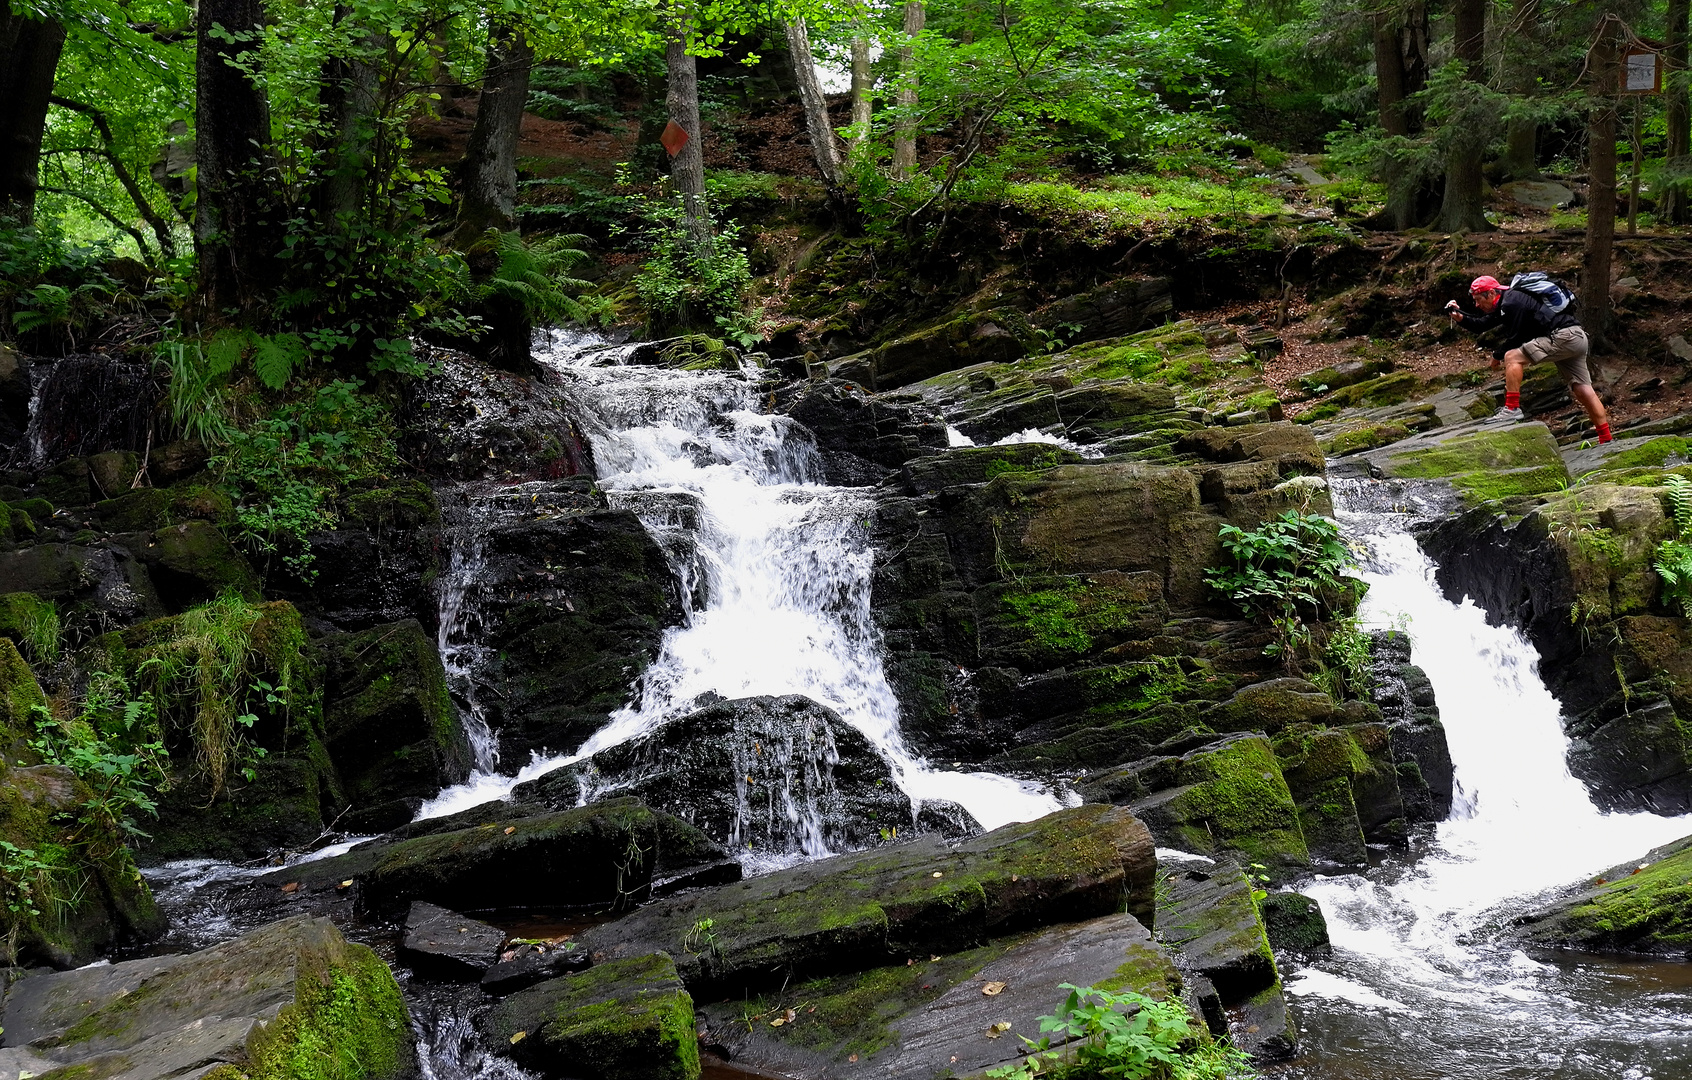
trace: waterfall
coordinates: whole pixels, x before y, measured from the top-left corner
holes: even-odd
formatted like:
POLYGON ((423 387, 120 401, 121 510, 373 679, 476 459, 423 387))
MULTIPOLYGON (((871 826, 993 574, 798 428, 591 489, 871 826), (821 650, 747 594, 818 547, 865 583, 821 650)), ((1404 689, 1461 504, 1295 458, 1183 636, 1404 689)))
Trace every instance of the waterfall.
MULTIPOLYGON (((873 500, 866 491, 823 485, 817 449, 803 429, 787 418, 760 412, 757 387, 737 371, 682 371, 604 362, 617 359, 578 334, 554 334, 536 356, 558 374, 579 422, 593 442, 600 487, 614 505, 634 512, 667 553, 691 606, 685 625, 667 631, 659 656, 632 690, 630 702, 574 753, 531 761, 513 777, 494 776, 485 765, 467 784, 444 792, 421 810, 424 818, 450 813, 507 793, 516 784, 634 738, 713 697, 802 694, 834 710, 885 755, 902 789, 916 802, 945 799, 964 806, 988 829, 1056 810, 1059 800, 1036 785, 993 774, 934 770, 909 751, 899 730, 897 700, 887 680, 870 605, 870 581, 876 555, 867 538, 873 500), (685 529, 692 543, 666 542, 685 529)), ((443 644, 456 637, 443 616, 443 644)))
MULTIPOLYGON (((1435 586, 1432 566, 1405 530, 1406 514, 1341 511, 1340 518, 1362 553, 1363 576, 1370 586, 1361 619, 1373 627, 1407 626, 1415 663, 1426 671, 1435 689, 1459 785, 1451 815, 1413 865, 1385 864, 1366 875, 1321 876, 1299 889, 1320 901, 1334 942, 1334 958, 1297 972, 1287 988, 1300 998, 1308 1054, 1292 1073, 1314 1077, 1366 1075, 1336 1070, 1342 1062, 1368 1060, 1370 1077, 1567 1077, 1646 1080, 1692 1075, 1692 1018, 1685 986, 1641 994, 1598 961, 1546 963, 1487 941, 1485 931, 1549 890, 1574 882, 1692 832, 1692 817, 1601 813, 1567 768, 1560 707, 1538 676, 1536 651, 1514 628, 1487 626, 1485 613, 1469 602, 1449 603, 1435 586), (1676 1072, 1651 1073, 1677 1061, 1676 1072)), ((1336 500, 1359 505, 1372 481, 1335 483, 1336 500)))

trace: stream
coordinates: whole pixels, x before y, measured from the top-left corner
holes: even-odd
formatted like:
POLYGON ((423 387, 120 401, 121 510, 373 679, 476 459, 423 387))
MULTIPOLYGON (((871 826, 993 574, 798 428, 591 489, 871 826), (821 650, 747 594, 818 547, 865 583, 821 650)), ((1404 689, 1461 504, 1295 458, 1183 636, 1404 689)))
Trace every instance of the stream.
POLYGON ((1488 929, 1533 906, 1535 898, 1692 832, 1692 817, 1601 813, 1567 768, 1559 705, 1539 679, 1537 652, 1515 629, 1489 626, 1481 608, 1446 601, 1433 580, 1433 567, 1406 530, 1414 515, 1404 494, 1372 481, 1335 481, 1340 520, 1360 556, 1369 591, 1360 614, 1371 628, 1401 627, 1412 636, 1413 659, 1434 685, 1456 772, 1457 789, 1451 816, 1405 858, 1393 857, 1366 873, 1317 878, 1297 887, 1323 906, 1334 946, 1332 959, 1284 975, 1300 1019, 1302 1058, 1275 1075, 1312 1080, 1681 1080, 1692 1075, 1692 965, 1527 953, 1488 941, 1488 929))

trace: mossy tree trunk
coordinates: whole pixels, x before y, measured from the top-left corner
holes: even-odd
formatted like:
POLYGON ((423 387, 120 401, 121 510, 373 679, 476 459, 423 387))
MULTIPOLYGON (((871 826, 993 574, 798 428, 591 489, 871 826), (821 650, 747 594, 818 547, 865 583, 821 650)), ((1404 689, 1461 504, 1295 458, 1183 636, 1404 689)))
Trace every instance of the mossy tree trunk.
MULTIPOLYGON (((1540 0, 1514 0, 1509 26, 1502 36, 1507 80, 1512 92, 1520 98, 1533 97, 1537 86, 1536 73, 1539 67, 1540 0)), ((1540 174, 1537 167, 1537 123, 1529 117, 1516 117, 1508 120, 1504 154, 1500 163, 1502 174, 1508 179, 1537 178, 1540 174)))
MULTIPOLYGON (((1388 135, 1407 138, 1421 129, 1419 111, 1407 100, 1425 86, 1428 67, 1428 18, 1425 4, 1418 2, 1397 9, 1386 5, 1374 14, 1373 41, 1377 75, 1377 98, 1379 122, 1388 135)), ((1415 226, 1415 206, 1421 181, 1395 156, 1388 156, 1382 176, 1388 195, 1380 224, 1399 231, 1415 226)))
POLYGON ((476 118, 465 152, 465 184, 455 234, 460 247, 467 247, 490 228, 509 231, 516 227, 516 157, 534 52, 515 16, 502 15, 490 20, 485 74, 476 118))
MULTIPOLYGON (((1692 173, 1692 101, 1689 97, 1688 72, 1689 11, 1692 7, 1692 0, 1668 0, 1666 22, 1667 39, 1665 52, 1667 73, 1664 104, 1667 129, 1665 155, 1669 168, 1683 174, 1692 173)), ((1680 182, 1665 190, 1659 208, 1660 219, 1679 225, 1692 223, 1692 194, 1685 185, 1692 184, 1692 175, 1683 175, 1680 182)))
POLYGON ((62 23, 14 14, 10 5, 0 9, 0 92, 6 104, 0 111, 0 218, 10 218, 26 224, 32 220, 38 181, 39 161, 55 74, 66 35, 62 23))
MULTIPOLYGON (((1445 188, 1437 228, 1452 233, 1490 230, 1483 211, 1482 157, 1491 132, 1487 117, 1476 115, 1470 110, 1460 110, 1447 124, 1452 130, 1445 161, 1445 188)), ((1479 81, 1484 58, 1487 0, 1457 0, 1453 7, 1453 60, 1466 66, 1469 80, 1479 81)))
POLYGON ((914 41, 922 31, 925 23, 925 8, 922 0, 907 0, 903 12, 903 39, 898 52, 899 79, 896 103, 903 113, 896 124, 892 160, 893 170, 896 176, 907 178, 914 174, 916 166, 916 126, 914 111, 918 102, 918 87, 914 41))
POLYGON ((1607 13, 1601 19, 1596 40, 1587 58, 1593 101, 1589 125, 1589 163, 1588 222, 1584 253, 1581 299, 1582 321, 1595 349, 1603 344, 1610 314, 1610 281, 1616 213, 1617 169, 1616 137, 1618 112, 1616 98, 1620 66, 1617 36, 1619 21, 1607 13))
POLYGON ((217 317, 233 311, 240 316, 252 316, 280 280, 281 223, 273 211, 272 196, 279 183, 270 149, 270 117, 265 90, 248 71, 261 63, 259 52, 266 15, 262 0, 200 0, 197 22, 196 162, 198 190, 194 227, 203 301, 217 317))

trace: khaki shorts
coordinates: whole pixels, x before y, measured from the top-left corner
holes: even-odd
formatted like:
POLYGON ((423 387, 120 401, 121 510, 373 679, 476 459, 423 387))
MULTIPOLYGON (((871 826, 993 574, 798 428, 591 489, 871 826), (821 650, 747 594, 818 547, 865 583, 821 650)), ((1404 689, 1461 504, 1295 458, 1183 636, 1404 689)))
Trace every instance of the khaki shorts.
POLYGON ((1581 327, 1573 326, 1557 330, 1549 335, 1530 340, 1521 346, 1521 351, 1534 363, 1554 361, 1565 381, 1572 385, 1592 385, 1587 363, 1589 347, 1587 336, 1581 327))

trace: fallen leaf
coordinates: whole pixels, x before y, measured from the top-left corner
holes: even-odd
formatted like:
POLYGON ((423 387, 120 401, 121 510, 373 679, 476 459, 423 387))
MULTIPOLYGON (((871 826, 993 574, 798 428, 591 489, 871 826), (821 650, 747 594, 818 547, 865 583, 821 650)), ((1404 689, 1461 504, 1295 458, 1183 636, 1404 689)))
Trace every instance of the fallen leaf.
POLYGON ((912 958, 907 960, 907 966, 914 966, 915 962, 914 958, 912 958))
POLYGON ((932 988, 932 984, 922 984, 921 989, 926 990, 932 988))
POLYGON ((504 835, 509 835, 513 834, 516 830, 515 826, 508 826, 504 831, 504 835))
POLYGON ((787 1023, 787 1020, 782 1016, 771 1021, 769 1026, 776 1027, 780 1027, 787 1023))
POLYGON ((943 877, 943 872, 937 871, 930 875, 934 878, 939 878, 943 877))
POLYGON ((797 1019, 797 1014, 794 1009, 788 1008, 790 1009, 785 1010, 784 1017, 788 1022, 792 1022, 797 1019))
POLYGON ((344 889, 350 887, 354 883, 354 879, 347 879, 339 883, 338 888, 344 889))
POLYGON ((982 988, 982 993, 986 996, 996 996, 1002 992, 1006 987, 1006 983, 1001 981, 994 982, 986 982, 982 988))
POLYGON ((859 1058, 858 1054, 854 1053, 854 1054, 849 1055, 848 1061, 851 1063, 856 1063, 859 1058))
POLYGON ((986 1037, 993 1039, 999 1038, 1012 1027, 1012 1023, 1005 1021, 1000 1021, 990 1026, 986 1033, 986 1037))
POLYGON ((526 1037, 527 1033, 526 1031, 519 1031, 509 1038, 510 1044, 514 1045, 522 1040, 526 1037))
POLYGON ((814 1014, 816 1011, 816 1007, 812 1006, 807 1009, 806 1012, 808 1014, 814 1014))
POLYGON ((298 890, 299 886, 299 882, 293 882, 287 883, 281 886, 281 891, 285 893, 292 893, 298 890))
POLYGON ((941 956, 937 954, 932 954, 930 958, 931 962, 937 962, 941 960, 941 956))

